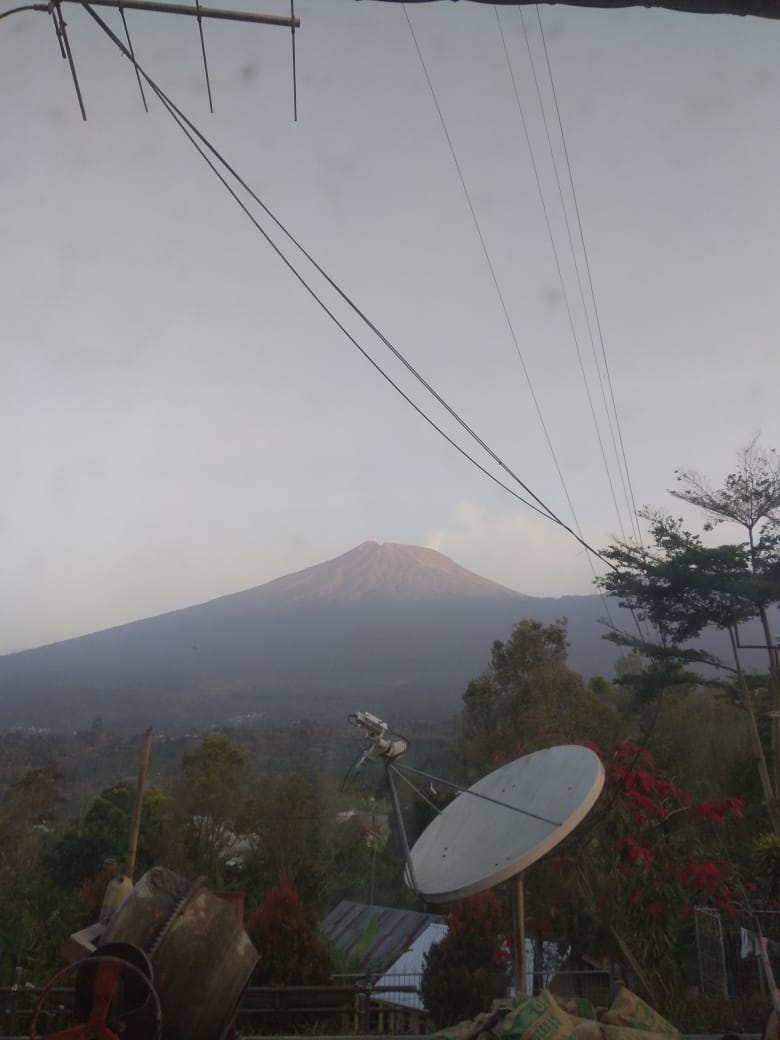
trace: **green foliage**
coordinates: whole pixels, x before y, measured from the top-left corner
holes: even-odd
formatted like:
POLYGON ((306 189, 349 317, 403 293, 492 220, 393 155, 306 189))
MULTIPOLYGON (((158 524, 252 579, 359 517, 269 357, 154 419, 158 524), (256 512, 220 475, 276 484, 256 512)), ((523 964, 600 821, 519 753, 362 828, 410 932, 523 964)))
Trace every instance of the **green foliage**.
POLYGON ((760 800, 761 792, 755 782, 755 768, 751 758, 747 713, 725 696, 713 696, 709 690, 682 686, 665 690, 660 711, 653 711, 654 724, 650 746, 662 775, 671 777, 694 798, 705 800, 737 795, 747 802, 760 800))
POLYGON ((774 450, 763 450, 758 445, 757 436, 745 448, 738 452, 738 469, 726 477, 722 487, 715 489, 696 471, 688 470, 677 471, 676 475, 681 487, 671 492, 676 497, 706 511, 709 529, 724 522, 737 523, 751 533, 767 522, 775 520, 780 509, 780 460, 774 450))
POLYGON ((321 876, 332 855, 331 843, 336 811, 334 786, 325 780, 314 784, 296 772, 286 776, 278 775, 260 778, 253 786, 246 814, 246 828, 252 837, 253 849, 252 866, 269 887, 287 883, 298 889, 306 901, 314 899, 321 876))
POLYGON ((60 787, 63 776, 49 767, 31 768, 0 797, 0 871, 20 877, 27 873, 37 858, 40 849, 55 820, 61 802, 60 787))
POLYGON ((700 537, 685 530, 680 520, 659 512, 643 514, 650 522, 651 546, 619 541, 603 552, 615 567, 599 579, 599 585, 605 592, 618 598, 621 604, 633 608, 641 621, 648 621, 657 630, 662 647, 676 646, 697 637, 708 624, 726 629, 755 615, 756 608, 745 594, 750 570, 748 553, 744 546, 728 544, 714 547, 706 546, 700 537))
POLYGON ((616 567, 598 581, 603 589, 634 609, 654 626, 664 647, 675 647, 700 635, 707 624, 728 630, 750 618, 761 616, 768 606, 780 600, 780 529, 780 464, 774 452, 762 452, 753 441, 740 455, 739 469, 727 476, 722 487, 713 489, 705 479, 693 471, 678 471, 679 488, 671 492, 676 497, 706 512, 705 532, 726 521, 742 526, 746 537, 743 543, 727 543, 715 546, 705 545, 701 537, 684 529, 682 521, 660 512, 646 512, 652 538, 651 546, 616 541, 604 554, 616 567))
MULTIPOLYGON (((84 815, 79 828, 69 828, 47 849, 43 862, 53 883, 62 889, 69 890, 95 878, 109 860, 113 860, 120 872, 126 864, 135 791, 127 784, 116 784, 102 792, 91 804, 84 815)), ((165 801, 159 789, 151 788, 145 792, 141 815, 136 870, 136 877, 160 860, 159 855, 164 846, 163 835, 165 830, 163 818, 165 801)))
POLYGON ((562 887, 557 893, 559 909, 569 903, 570 921, 578 906, 585 910, 591 923, 586 933, 588 954, 606 956, 623 963, 632 986, 669 1018, 685 995, 686 976, 681 956, 683 938, 688 930, 688 916, 694 906, 710 906, 731 914, 741 898, 736 864, 723 852, 729 842, 738 844, 744 804, 734 797, 697 801, 661 773, 650 751, 625 741, 604 756, 607 780, 601 802, 582 831, 553 857, 551 864, 558 872, 562 887))
POLYGON ((62 776, 50 767, 37 767, 29 770, 0 796, 0 984, 9 984, 14 981, 17 968, 25 972, 25 977, 39 980, 58 955, 58 945, 77 916, 75 901, 62 900, 60 893, 53 889, 39 865, 48 847, 61 803, 60 789, 62 776))
POLYGON ((432 946, 425 956, 421 988, 422 1001, 440 1028, 474 1017, 479 1012, 488 1010, 493 999, 505 996, 509 980, 510 968, 503 923, 504 915, 500 902, 492 891, 488 891, 453 904, 447 917, 448 933, 442 941, 432 946))
MULTIPOLYGON (((473 775, 538 746, 568 741, 591 742, 616 749, 605 757, 608 779, 604 794, 589 818, 555 855, 528 869, 526 880, 528 932, 558 941, 577 954, 606 957, 621 963, 633 984, 657 1006, 673 1014, 685 996, 687 944, 691 927, 687 914, 694 902, 733 910, 737 877, 737 851, 744 838, 743 808, 730 783, 750 759, 751 749, 746 715, 725 695, 707 693, 681 663, 669 657, 645 665, 636 653, 622 660, 616 687, 601 681, 586 684, 565 666, 565 628, 522 621, 507 644, 495 643, 489 670, 467 688, 461 720, 465 769, 473 775), (639 728, 645 733, 645 747, 625 739, 639 728), (661 766, 657 765, 648 744, 659 751, 661 766), (690 783, 694 795, 683 791, 682 783, 690 783)), ((764 852, 765 874, 773 876, 773 851, 764 852)), ((679 624, 688 624, 692 614, 680 609, 679 624)))
POLYGON ((745 843, 741 852, 742 865, 744 874, 751 879, 751 892, 765 904, 775 909, 780 906, 780 842, 773 833, 762 832, 753 836, 751 840, 745 843))
POLYGON ((112 851, 109 841, 98 834, 84 834, 72 829, 65 832, 47 851, 42 860, 42 864, 53 884, 62 890, 70 891, 96 875, 112 851))
POLYGON ((648 546, 625 541, 616 543, 603 553, 615 568, 598 580, 601 587, 634 611, 639 620, 649 622, 657 634, 650 639, 614 631, 609 638, 620 644, 634 648, 651 658, 660 679, 658 694, 673 683, 696 685, 696 676, 682 672, 682 666, 697 663, 731 671, 733 680, 719 683, 748 714, 750 740, 766 808, 774 833, 780 837, 780 665, 767 610, 780 601, 780 462, 774 452, 760 451, 755 440, 740 453, 738 470, 728 475, 720 488, 714 488, 695 471, 677 472, 680 487, 671 494, 705 512, 705 532, 726 521, 743 528, 743 541, 712 546, 684 528, 682 521, 658 512, 644 514, 650 521, 652 543, 648 546), (752 619, 759 619, 767 652, 773 716, 768 746, 757 725, 753 695, 743 669, 739 647, 739 626, 752 619), (710 625, 729 632, 734 664, 717 660, 687 644, 710 625))
POLYGON ((225 863, 235 846, 243 824, 248 793, 248 762, 243 751, 222 735, 206 736, 197 747, 182 755, 181 766, 182 779, 176 789, 169 824, 179 830, 180 842, 177 850, 170 848, 171 860, 184 860, 167 864, 185 868, 185 873, 205 875, 217 888, 221 884, 225 863))
POLYGON ((567 643, 564 623, 546 626, 536 621, 524 620, 515 625, 509 641, 493 643, 490 666, 482 676, 470 682, 464 695, 461 719, 461 743, 467 770, 477 775, 503 760, 552 744, 574 741, 617 739, 620 723, 613 709, 606 703, 601 691, 587 686, 580 675, 570 670, 566 664, 567 643))

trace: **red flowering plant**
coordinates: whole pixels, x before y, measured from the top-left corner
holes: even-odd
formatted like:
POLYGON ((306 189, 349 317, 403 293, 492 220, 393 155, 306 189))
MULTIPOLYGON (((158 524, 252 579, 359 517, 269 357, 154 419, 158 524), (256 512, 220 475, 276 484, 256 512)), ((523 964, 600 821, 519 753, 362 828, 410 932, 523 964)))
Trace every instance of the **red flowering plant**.
POLYGON ((420 991, 426 1008, 439 1026, 446 1026, 472 1017, 489 1007, 491 999, 505 996, 510 974, 512 958, 504 931, 506 915, 494 891, 487 891, 452 904, 447 919, 448 931, 444 939, 432 946, 425 956, 420 991))
POLYGON ((269 892, 262 906, 250 919, 247 925, 247 931, 260 955, 260 960, 253 977, 254 984, 268 986, 311 985, 326 984, 329 980, 332 969, 330 953, 319 933, 317 921, 313 912, 305 907, 296 889, 286 881, 269 892))
POLYGON ((735 911, 738 897, 735 865, 716 851, 724 848, 724 829, 742 816, 743 802, 736 798, 696 803, 670 780, 659 775, 652 752, 631 742, 623 742, 606 755, 594 748, 602 757, 606 773, 605 789, 598 808, 579 833, 579 845, 573 856, 577 878, 576 897, 583 900, 591 918, 597 923, 604 950, 624 963, 633 977, 633 981, 660 1010, 672 1006, 684 983, 677 942, 682 923, 698 904, 729 912, 735 911))

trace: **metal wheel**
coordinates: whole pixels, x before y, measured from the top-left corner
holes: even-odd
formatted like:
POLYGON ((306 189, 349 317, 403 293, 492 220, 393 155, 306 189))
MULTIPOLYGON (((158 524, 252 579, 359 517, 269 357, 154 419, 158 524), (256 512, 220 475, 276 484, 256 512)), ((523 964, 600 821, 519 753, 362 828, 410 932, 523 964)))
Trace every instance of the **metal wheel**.
MULTIPOLYGON (((31 1040, 90 1040, 159 1040, 161 1028, 161 1012, 159 1000, 150 977, 151 969, 143 952, 134 947, 128 946, 121 950, 122 956, 98 953, 68 966, 52 978, 42 992, 34 1011, 29 1034, 31 1040), (39 1032, 39 1020, 52 991, 73 973, 76 973, 76 1012, 86 1019, 81 1023, 53 1033, 43 1034, 39 1032)), ((120 944, 115 944, 112 949, 118 954, 120 944)))

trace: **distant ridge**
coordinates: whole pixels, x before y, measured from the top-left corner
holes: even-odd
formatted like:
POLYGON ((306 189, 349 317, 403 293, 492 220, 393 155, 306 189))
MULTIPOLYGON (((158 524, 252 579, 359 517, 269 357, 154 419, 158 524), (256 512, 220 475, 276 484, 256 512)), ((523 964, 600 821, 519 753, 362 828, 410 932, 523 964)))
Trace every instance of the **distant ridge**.
POLYGON ((412 712, 419 717, 450 715, 457 710, 467 682, 486 667, 494 639, 506 639, 517 621, 533 617, 546 624, 568 617, 571 667, 584 673, 610 675, 618 650, 602 639, 604 605, 599 596, 541 598, 525 596, 471 572, 435 550, 417 546, 367 541, 338 557, 235 594, 44 647, 0 657, 0 726, 29 725, 69 728, 87 726, 97 714, 115 728, 152 724, 160 730, 218 724, 238 715, 259 715, 280 720, 307 717, 340 717, 359 706, 395 717, 412 712))

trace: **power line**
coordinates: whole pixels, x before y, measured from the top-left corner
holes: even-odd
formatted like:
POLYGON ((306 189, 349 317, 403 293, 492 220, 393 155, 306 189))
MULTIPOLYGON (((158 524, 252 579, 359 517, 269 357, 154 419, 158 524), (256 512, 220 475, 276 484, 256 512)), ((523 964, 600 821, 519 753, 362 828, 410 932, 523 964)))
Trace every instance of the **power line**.
MULTIPOLYGON (((613 431, 597 357, 590 316, 586 303, 578 259, 574 245, 573 237, 559 172, 558 163, 552 141, 548 119, 524 16, 520 9, 520 17, 529 61, 546 137, 570 252, 589 339, 594 360, 606 416, 628 513, 630 519, 632 514, 628 500, 613 431)), ((597 434, 601 448, 608 480, 621 532, 625 541, 625 533, 611 475, 611 469, 607 462, 600 431, 594 410, 592 414, 599 432, 597 434)), ((592 408, 592 401, 581 355, 580 362, 587 395, 592 408)))
MULTIPOLYGON (((587 396, 607 476, 621 531, 623 534, 623 529, 604 449, 585 371, 568 293, 562 269, 535 155, 515 75, 511 62, 498 7, 493 5, 503 50, 528 151, 545 222, 568 318, 570 328, 586 389, 587 396)), ((603 606, 610 625, 614 628, 614 624, 605 594, 600 590, 603 606)), ((589 565, 595 582, 598 579, 591 555, 587 554, 589 565)))
POLYGON ((461 184, 504 317, 525 377, 538 418, 544 434, 556 471, 578 532, 582 534, 574 506, 569 493, 533 383, 519 343, 518 337, 511 319, 505 300, 462 170, 430 75, 405 2, 401 4, 439 119, 456 170, 461 184))
POLYGON ((621 533, 625 541, 625 533, 606 454, 585 368, 575 324, 550 217, 527 123, 499 14, 498 8, 494 6, 495 13, 508 71, 512 82, 515 99, 529 152, 530 158, 560 285, 568 317, 569 324, 574 344, 598 443, 611 495, 621 533))
POLYGON ((442 435, 447 442, 483 473, 518 500, 571 535, 575 540, 614 570, 616 566, 586 541, 546 505, 514 471, 495 453, 381 332, 322 268, 263 202, 205 136, 171 100, 136 60, 132 58, 128 49, 86 0, 81 0, 82 6, 126 58, 132 61, 142 76, 209 167, 288 269, 349 340, 379 373, 429 425, 442 435), (212 155, 261 208, 326 281, 415 377, 504 472, 530 496, 531 503, 499 480, 459 445, 417 405, 368 353, 349 332, 264 229, 206 153, 212 155))
MULTIPOLYGON (((582 538, 582 530, 571 498, 526 364, 520 346, 481 227, 440 103, 405 3, 402 7, 439 119, 482 249, 510 333, 519 359, 567 502, 571 511, 577 532, 582 538)), ((512 80, 515 87, 515 94, 523 123, 549 233, 559 277, 567 308, 572 333, 594 423, 621 532, 625 541, 625 533, 616 499, 585 372, 579 345, 542 189, 525 120, 509 58, 497 9, 494 8, 512 80)), ((606 597, 601 591, 602 602, 609 624, 615 627, 606 597)), ((591 554, 585 550, 588 564, 595 583, 597 576, 591 554)))
MULTIPOLYGON (((536 12, 546 65, 549 78, 568 176, 593 310, 605 370, 620 449, 620 457, 618 453, 609 408, 607 404, 592 335, 591 340, 611 437, 618 464, 618 469, 632 524, 632 530, 636 533, 639 543, 643 543, 637 508, 615 395, 607 356, 588 253, 566 140, 564 132, 557 91, 539 7, 537 2, 536 12), (619 462, 622 457, 622 468, 619 462)), ((587 321, 588 311, 583 299, 587 321)), ((590 321, 587 328, 591 333, 590 321)))
MULTIPOLYGON (((380 366, 352 335, 334 313, 306 281, 269 235, 199 144, 197 138, 203 137, 178 108, 138 64, 140 73, 185 135, 251 222, 290 271, 347 338, 379 373, 423 419, 465 458, 505 491, 547 520, 558 521, 546 507, 542 508, 520 495, 501 481, 452 438, 414 402, 411 398, 380 366)), ((108 27, 90 8, 89 3, 83 2, 83 6, 128 58, 129 52, 108 27)), ((215 149, 208 145, 213 152, 218 155, 215 149)), ((505 465, 500 463, 510 473, 505 465)))

